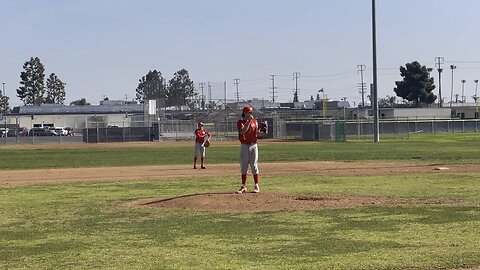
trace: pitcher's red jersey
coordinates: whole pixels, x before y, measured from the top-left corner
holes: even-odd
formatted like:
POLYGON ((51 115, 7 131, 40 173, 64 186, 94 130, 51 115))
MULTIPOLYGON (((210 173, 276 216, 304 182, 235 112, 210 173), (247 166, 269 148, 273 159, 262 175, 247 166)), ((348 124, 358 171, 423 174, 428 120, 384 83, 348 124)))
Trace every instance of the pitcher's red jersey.
POLYGON ((212 135, 205 129, 196 129, 195 132, 195 142, 197 143, 201 143, 205 142, 207 136, 209 137, 212 135))
MULTIPOLYGON (((258 123, 256 119, 253 119, 250 121, 250 125, 245 134, 240 134, 239 132, 239 139, 241 143, 248 144, 252 144, 257 143, 258 123)), ((237 128, 239 131, 245 127, 246 120, 238 120, 237 124, 237 128)))

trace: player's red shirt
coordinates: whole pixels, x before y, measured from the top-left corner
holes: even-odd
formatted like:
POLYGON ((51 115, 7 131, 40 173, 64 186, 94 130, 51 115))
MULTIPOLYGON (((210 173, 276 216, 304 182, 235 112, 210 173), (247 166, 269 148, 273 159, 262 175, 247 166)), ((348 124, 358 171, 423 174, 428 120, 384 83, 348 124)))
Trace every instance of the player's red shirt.
MULTIPOLYGON (((241 143, 248 144, 252 144, 257 143, 258 123, 256 119, 252 119, 249 127, 245 133, 246 134, 240 134, 239 132, 239 139, 241 143)), ((245 127, 246 120, 238 120, 237 124, 237 128, 238 130, 239 131, 245 127)))
POLYGON ((194 133, 195 135, 195 142, 198 143, 202 143, 206 141, 206 137, 208 136, 209 137, 212 135, 205 129, 199 129, 197 128, 194 133))

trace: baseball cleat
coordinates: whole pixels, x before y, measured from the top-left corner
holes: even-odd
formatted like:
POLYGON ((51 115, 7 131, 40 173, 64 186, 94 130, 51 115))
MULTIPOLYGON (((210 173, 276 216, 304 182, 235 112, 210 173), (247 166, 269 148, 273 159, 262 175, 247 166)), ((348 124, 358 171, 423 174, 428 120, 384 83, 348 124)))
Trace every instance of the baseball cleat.
POLYGON ((259 193, 260 192, 259 185, 255 185, 254 191, 252 192, 256 193, 259 193))
POLYGON ((204 166, 202 166, 201 169, 206 169, 206 167, 204 166))
POLYGON ((247 192, 247 190, 245 186, 241 186, 241 187, 237 192, 237 194, 239 194, 247 192))

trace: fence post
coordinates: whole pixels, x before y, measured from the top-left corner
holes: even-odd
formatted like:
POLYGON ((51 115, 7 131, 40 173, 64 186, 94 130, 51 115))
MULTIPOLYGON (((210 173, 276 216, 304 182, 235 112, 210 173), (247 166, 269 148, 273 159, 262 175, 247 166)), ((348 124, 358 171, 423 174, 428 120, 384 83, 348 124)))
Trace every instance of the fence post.
POLYGON ((86 136, 85 134, 86 139, 86 143, 89 143, 88 124, 88 118, 89 117, 85 116, 85 130, 86 136))
POLYGON ((418 120, 418 116, 417 116, 414 123, 414 133, 417 132, 418 129, 417 124, 418 120))
POLYGON ((96 142, 98 145, 99 141, 99 132, 98 123, 98 119, 96 119, 96 142))
POLYGON ((410 130, 409 121, 409 117, 407 117, 407 138, 409 141, 410 137, 410 130))
POLYGON ((360 138, 360 116, 358 111, 357 114, 357 142, 360 138))
POLYGON ((435 120, 435 116, 434 119, 432 121, 432 133, 435 134, 435 125, 434 127, 435 120))

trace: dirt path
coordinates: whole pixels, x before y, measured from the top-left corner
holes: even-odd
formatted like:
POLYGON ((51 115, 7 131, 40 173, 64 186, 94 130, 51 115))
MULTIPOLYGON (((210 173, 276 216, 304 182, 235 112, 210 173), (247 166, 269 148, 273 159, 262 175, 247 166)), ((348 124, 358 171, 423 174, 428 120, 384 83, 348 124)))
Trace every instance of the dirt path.
MULTIPOLYGON (((195 170, 189 165, 169 165, 147 166, 121 167, 87 168, 47 169, 21 170, 8 170, 0 171, 0 185, 6 185, 10 186, 17 185, 46 184, 93 182, 140 180, 164 180, 184 178, 208 178, 226 176, 234 176, 239 174, 239 164, 207 164, 207 170, 195 170)), ((280 175, 311 174, 336 175, 363 176, 409 174, 428 172, 438 172, 446 170, 450 172, 480 172, 480 165, 424 165, 400 163, 365 162, 297 162, 283 163, 260 163, 261 175, 280 175)))

